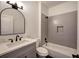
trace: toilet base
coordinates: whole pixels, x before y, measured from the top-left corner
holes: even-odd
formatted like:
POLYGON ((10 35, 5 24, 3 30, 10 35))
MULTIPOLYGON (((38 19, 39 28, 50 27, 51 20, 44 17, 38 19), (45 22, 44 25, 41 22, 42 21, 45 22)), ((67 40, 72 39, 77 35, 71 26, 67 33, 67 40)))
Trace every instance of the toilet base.
POLYGON ((45 57, 47 58, 54 58, 48 55, 48 56, 45 57))
POLYGON ((39 58, 46 58, 46 56, 41 56, 36 53, 36 57, 39 58))
POLYGON ((45 56, 39 56, 36 52, 36 57, 39 58, 54 58, 50 56, 49 55, 45 56))

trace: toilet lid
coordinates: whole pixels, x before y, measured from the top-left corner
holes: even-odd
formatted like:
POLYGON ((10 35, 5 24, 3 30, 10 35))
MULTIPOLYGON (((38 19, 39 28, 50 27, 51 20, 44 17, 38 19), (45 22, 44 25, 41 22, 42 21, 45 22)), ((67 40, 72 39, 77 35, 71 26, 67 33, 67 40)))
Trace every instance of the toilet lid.
POLYGON ((37 49, 38 53, 42 55, 43 56, 48 55, 48 53, 47 49, 46 49, 42 47, 38 47, 37 49))

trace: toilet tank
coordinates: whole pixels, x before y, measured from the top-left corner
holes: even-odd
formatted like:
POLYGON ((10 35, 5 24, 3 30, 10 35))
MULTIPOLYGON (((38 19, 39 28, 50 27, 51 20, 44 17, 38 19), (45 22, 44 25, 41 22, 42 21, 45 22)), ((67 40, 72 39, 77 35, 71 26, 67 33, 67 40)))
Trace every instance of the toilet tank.
POLYGON ((37 47, 39 47, 41 42, 41 39, 37 39, 36 46, 37 47))

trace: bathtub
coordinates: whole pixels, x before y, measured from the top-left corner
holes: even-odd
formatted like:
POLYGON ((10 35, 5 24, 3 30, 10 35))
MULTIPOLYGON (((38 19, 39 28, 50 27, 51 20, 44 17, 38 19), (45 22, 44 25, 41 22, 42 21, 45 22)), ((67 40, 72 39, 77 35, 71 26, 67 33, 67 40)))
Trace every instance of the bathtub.
POLYGON ((75 54, 76 53, 76 49, 75 49, 68 47, 56 44, 48 42, 46 47, 46 44, 45 44, 42 46, 48 50, 50 56, 57 58, 72 58, 72 54, 75 54))

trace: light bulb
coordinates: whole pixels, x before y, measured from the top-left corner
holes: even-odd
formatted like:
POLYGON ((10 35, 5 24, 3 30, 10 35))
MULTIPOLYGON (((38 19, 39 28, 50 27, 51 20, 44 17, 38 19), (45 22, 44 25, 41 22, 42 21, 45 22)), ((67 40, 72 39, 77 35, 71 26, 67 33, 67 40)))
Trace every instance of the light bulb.
POLYGON ((20 7, 23 6, 23 3, 18 1, 17 3, 19 8, 20 7))
POLYGON ((17 2, 15 1, 10 1, 10 3, 14 4, 15 3, 17 2))

